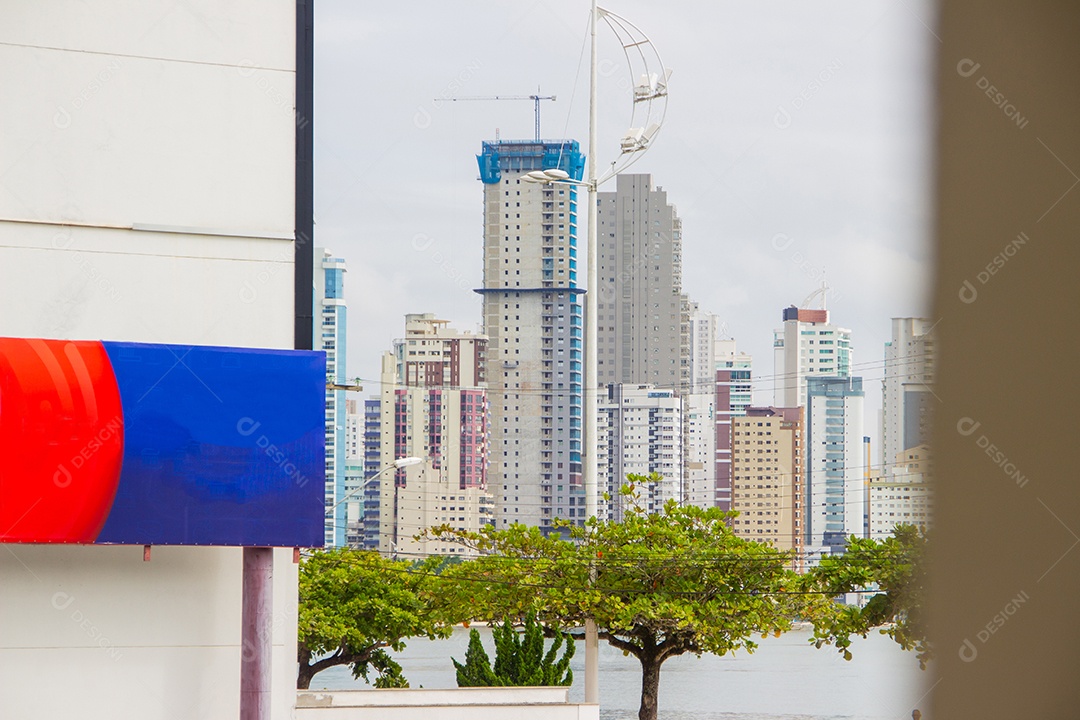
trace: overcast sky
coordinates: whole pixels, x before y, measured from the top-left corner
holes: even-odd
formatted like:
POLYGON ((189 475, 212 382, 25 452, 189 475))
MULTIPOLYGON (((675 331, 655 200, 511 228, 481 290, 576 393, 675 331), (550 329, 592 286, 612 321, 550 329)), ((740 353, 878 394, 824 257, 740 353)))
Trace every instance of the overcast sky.
MULTIPOLYGON (((867 429, 877 449, 881 364, 892 317, 926 315, 932 268, 929 260, 931 63, 935 47, 933 7, 922 0, 867 0, 863 2, 660 2, 641 0, 608 0, 604 5, 645 30, 672 72, 667 120, 653 147, 632 170, 651 173, 683 219, 684 293, 718 316, 741 349, 753 354, 757 404, 772 403, 772 330, 780 325, 781 308, 799 303, 818 287, 823 269, 834 292, 828 303, 834 322, 853 330, 855 372, 867 380, 867 429)), ((347 260, 346 295, 349 304, 348 373, 376 393, 380 354, 402 333, 405 312, 434 312, 460 329, 479 330, 482 235, 482 189, 475 160, 482 140, 533 138, 532 102, 433 102, 442 97, 541 94, 558 97, 542 104, 543 137, 587 140, 587 0, 490 0, 359 3, 348 0, 316 2, 315 241, 347 260)), ((626 63, 612 33, 600 26, 600 161, 601 167, 612 161, 629 122, 626 63)), ((585 238, 583 210, 578 237, 585 238)))

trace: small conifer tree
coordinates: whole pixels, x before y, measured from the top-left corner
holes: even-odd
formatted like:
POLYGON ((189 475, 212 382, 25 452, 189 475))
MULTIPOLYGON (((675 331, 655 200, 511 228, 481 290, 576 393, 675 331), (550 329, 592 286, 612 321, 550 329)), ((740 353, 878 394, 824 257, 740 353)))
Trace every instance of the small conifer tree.
POLYGON ((512 622, 504 621, 493 629, 496 652, 495 662, 492 664, 481 642, 479 631, 472 629, 464 664, 452 659, 457 672, 458 687, 505 686, 570 686, 574 677, 568 665, 576 650, 573 641, 566 633, 554 631, 555 638, 550 648, 544 652, 544 630, 536 621, 535 615, 526 615, 522 634, 516 631, 512 622), (558 650, 566 643, 561 658, 558 650))

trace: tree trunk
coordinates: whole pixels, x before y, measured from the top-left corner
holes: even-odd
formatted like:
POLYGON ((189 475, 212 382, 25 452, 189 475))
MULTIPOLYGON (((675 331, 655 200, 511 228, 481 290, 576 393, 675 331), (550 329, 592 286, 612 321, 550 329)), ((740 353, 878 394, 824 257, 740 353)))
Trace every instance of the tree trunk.
POLYGON ((301 690, 305 690, 309 689, 311 681, 314 675, 314 669, 309 666, 301 665, 299 669, 297 684, 297 689, 301 690))
POLYGON ((315 669, 310 666, 310 661, 312 653, 301 644, 298 647, 298 668, 297 689, 304 690, 309 689, 311 680, 315 673, 315 669))
POLYGON ((309 689, 312 678, 318 673, 325 669, 339 665, 348 665, 353 666, 358 663, 369 663, 372 651, 385 645, 377 643, 366 648, 363 652, 355 653, 349 653, 340 648, 334 653, 315 662, 311 662, 313 653, 302 644, 298 644, 298 666, 297 689, 302 690, 309 689))
POLYGON ((657 720, 658 712, 658 695, 660 672, 662 661, 650 656, 643 655, 639 657, 642 668, 642 677, 641 700, 639 712, 639 720, 657 720))

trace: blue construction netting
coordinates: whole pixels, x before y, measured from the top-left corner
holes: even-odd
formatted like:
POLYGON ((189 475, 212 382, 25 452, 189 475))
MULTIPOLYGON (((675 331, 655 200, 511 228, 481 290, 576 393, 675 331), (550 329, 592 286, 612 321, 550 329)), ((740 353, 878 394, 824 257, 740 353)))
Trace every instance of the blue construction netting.
POLYGON ((502 140, 493 142, 487 141, 482 143, 482 152, 477 157, 481 181, 486 184, 493 184, 501 181, 501 172, 525 172, 557 168, 566 172, 572 179, 580 181, 583 177, 585 157, 580 151, 578 142, 573 140, 545 140, 539 141, 502 140))

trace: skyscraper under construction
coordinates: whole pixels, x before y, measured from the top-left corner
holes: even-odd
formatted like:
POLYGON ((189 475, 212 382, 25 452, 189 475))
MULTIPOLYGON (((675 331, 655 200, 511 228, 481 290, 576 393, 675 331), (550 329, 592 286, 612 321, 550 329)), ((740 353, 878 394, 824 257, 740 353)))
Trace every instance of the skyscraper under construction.
POLYGON ((582 523, 585 517, 581 456, 582 428, 582 310, 577 283, 577 188, 568 184, 535 184, 522 179, 527 172, 558 168, 580 181, 585 163, 576 140, 500 140, 484 143, 477 158, 484 191, 484 263, 483 286, 484 334, 488 336, 487 373, 491 428, 488 487, 495 500, 497 528, 519 522, 551 532, 555 517, 582 523))

